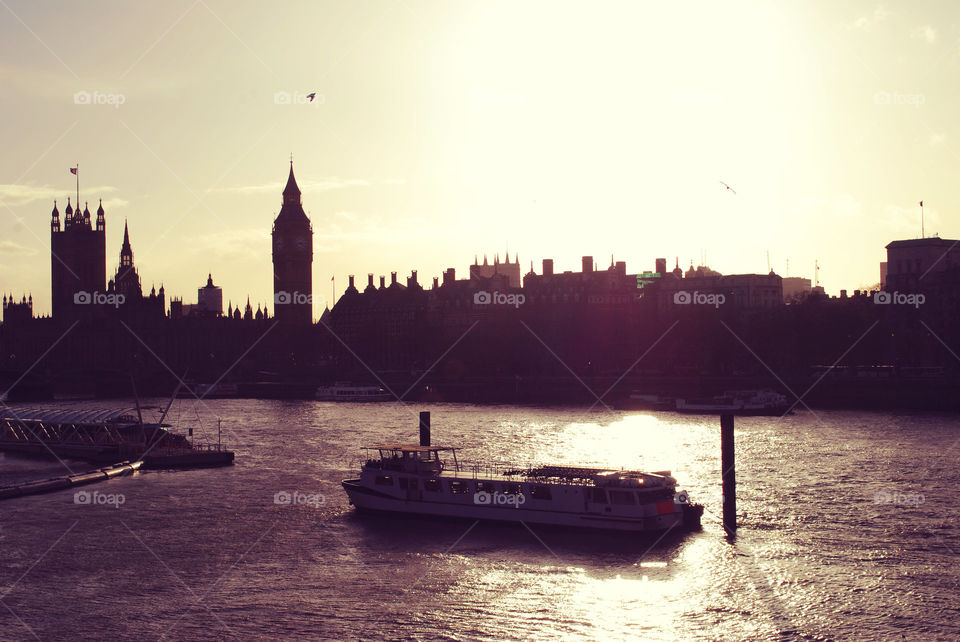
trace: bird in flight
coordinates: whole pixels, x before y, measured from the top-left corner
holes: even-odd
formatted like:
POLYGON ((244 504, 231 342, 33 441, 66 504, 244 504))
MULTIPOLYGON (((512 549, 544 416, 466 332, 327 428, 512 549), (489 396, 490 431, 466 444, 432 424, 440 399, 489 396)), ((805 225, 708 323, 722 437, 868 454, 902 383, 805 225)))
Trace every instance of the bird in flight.
POLYGON ((315 98, 316 96, 316 92, 315 92, 308 94, 307 97, 311 103, 315 98))
POLYGON ((719 182, 726 188, 726 189, 730 191, 735 195, 736 195, 736 191, 731 187, 729 185, 722 181, 719 182))

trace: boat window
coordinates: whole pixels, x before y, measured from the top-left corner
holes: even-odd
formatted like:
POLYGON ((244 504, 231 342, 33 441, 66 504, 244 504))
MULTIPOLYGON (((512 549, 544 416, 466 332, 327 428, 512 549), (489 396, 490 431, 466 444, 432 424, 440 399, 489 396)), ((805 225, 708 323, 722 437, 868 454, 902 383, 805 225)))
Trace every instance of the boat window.
POLYGON ((377 475, 375 482, 377 485, 381 485, 392 486, 393 484, 393 477, 388 475, 377 475))
POLYGON ((608 503, 605 489, 599 488, 589 488, 589 501, 596 503, 608 503))
POLYGON ((477 481, 476 488, 477 492, 496 493, 496 486, 493 482, 483 481, 477 481))
POLYGON ((413 478, 401 477, 398 480, 398 484, 401 489, 408 489, 416 490, 418 487, 417 479, 413 478))
POLYGON ((610 499, 610 503, 622 505, 631 505, 636 504, 636 497, 635 493, 631 491, 612 490, 609 491, 610 499))
POLYGON ((454 494, 467 494, 469 491, 467 482, 456 480, 450 482, 450 491, 454 494))
POLYGON ((551 491, 549 487, 540 485, 535 485, 531 487, 530 496, 535 499, 547 500, 551 499, 551 491))
POLYGON ((428 491, 432 491, 436 492, 441 490, 440 485, 440 481, 437 479, 428 479, 424 481, 424 488, 428 491))
POLYGON ((520 484, 504 484, 504 494, 517 495, 521 494, 520 484))

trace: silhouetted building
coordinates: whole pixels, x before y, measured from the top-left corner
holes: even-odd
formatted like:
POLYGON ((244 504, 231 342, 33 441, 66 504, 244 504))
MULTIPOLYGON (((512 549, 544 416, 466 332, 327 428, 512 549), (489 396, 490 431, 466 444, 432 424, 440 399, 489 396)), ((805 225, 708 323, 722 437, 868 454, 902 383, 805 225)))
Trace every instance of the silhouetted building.
POLYGON ((106 263, 105 254, 105 222, 102 200, 98 209, 95 229, 91 222, 91 216, 87 206, 81 214, 79 203, 74 211, 68 197, 68 204, 65 210, 62 230, 60 216, 55 201, 51 223, 51 256, 52 314, 55 319, 68 320, 77 316, 83 311, 88 313, 94 310, 93 306, 86 305, 85 301, 96 293, 103 294, 105 290, 106 263))
POLYGON ((489 264, 485 254, 483 264, 479 264, 476 256, 474 264, 469 267, 469 274, 471 279, 480 278, 489 278, 498 274, 506 276, 510 287, 517 288, 521 287, 521 272, 517 253, 514 260, 511 264, 508 253, 504 262, 500 262, 498 253, 495 257, 493 264, 489 264))
POLYGON ((108 312, 112 310, 121 312, 127 316, 137 316, 155 320, 164 318, 166 314, 165 293, 162 284, 159 291, 153 288, 148 296, 143 296, 141 279, 134 263, 134 256, 130 241, 128 225, 125 221, 123 244, 121 248, 118 268, 114 277, 107 285, 107 297, 102 299, 95 296, 90 302, 94 307, 108 312))
POLYGON ((893 241, 887 245, 886 278, 883 282, 884 289, 915 292, 948 283, 957 284, 960 273, 960 241, 932 237, 928 238, 893 241))
POLYGON ((220 317, 223 313, 222 306, 222 289, 214 285, 212 279, 212 274, 208 274, 208 280, 205 286, 198 289, 198 296, 197 309, 208 315, 220 317))
POLYGON ((274 299, 275 317, 279 322, 306 325, 312 324, 312 261, 313 257, 312 226, 302 207, 301 192, 296 183, 291 162, 289 176, 283 194, 282 207, 274 222, 272 231, 274 282, 274 299))
POLYGON ((20 302, 16 302, 12 295, 8 296, 4 295, 2 304, 3 308, 3 314, 2 321, 6 324, 14 324, 29 323, 33 318, 33 303, 32 294, 28 298, 25 294, 22 298, 20 302))
POLYGON ((783 277, 782 281, 783 297, 784 301, 795 301, 808 295, 812 292, 811 281, 812 280, 800 277, 783 277))

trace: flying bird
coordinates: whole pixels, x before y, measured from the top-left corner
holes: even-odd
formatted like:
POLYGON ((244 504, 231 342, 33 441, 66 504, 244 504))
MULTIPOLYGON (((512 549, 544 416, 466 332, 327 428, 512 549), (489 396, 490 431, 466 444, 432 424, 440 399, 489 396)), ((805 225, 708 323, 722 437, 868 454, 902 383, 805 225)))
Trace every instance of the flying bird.
POLYGON ((726 188, 726 189, 730 191, 731 191, 735 196, 737 192, 731 187, 729 185, 722 181, 719 182, 726 188))
POLYGON ((307 97, 311 103, 315 98, 316 96, 316 92, 315 92, 308 94, 307 97))

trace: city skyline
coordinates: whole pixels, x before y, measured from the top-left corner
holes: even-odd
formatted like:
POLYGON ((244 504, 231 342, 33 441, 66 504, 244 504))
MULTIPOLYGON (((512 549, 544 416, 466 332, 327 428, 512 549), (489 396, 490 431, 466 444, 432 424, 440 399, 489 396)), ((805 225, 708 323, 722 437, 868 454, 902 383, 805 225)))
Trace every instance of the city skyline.
POLYGON ((701 8, 697 19, 669 8, 613 5, 598 13, 544 5, 455 7, 441 4, 300 7, 298 24, 280 21, 273 11, 250 4, 187 3, 138 15, 116 6, 104 14, 64 4, 60 10, 9 2, 0 50, 0 72, 12 89, 3 99, 9 136, 0 183, 2 292, 33 295, 36 315, 50 314, 49 211, 76 193, 69 168, 79 164, 81 202, 105 202, 107 271, 112 273, 122 237, 121 219, 128 221, 145 290, 152 284, 188 301, 210 272, 228 300, 271 302, 270 223, 280 210, 286 162, 292 151, 307 213, 314 225, 314 318, 329 304, 331 276, 342 295, 349 275, 419 272, 424 282, 451 266, 465 272, 474 255, 519 252, 523 271, 551 257, 560 271, 578 269, 581 255, 614 256, 637 270, 651 269, 655 257, 706 264, 724 273, 766 273, 768 252, 775 272, 814 279, 813 262, 819 259, 821 284, 832 294, 877 283, 887 242, 920 236, 920 199, 925 201, 926 233, 955 238, 958 232, 945 214, 958 204, 947 188, 956 161, 948 112, 956 87, 943 81, 958 64, 950 44, 956 35, 947 4, 905 7, 807 5, 804 10, 745 3, 701 8), (686 27, 660 34, 652 26, 667 20, 686 27), (537 50, 528 46, 523 34, 539 28, 537 50), (77 40, 76 32, 104 38, 77 40))

